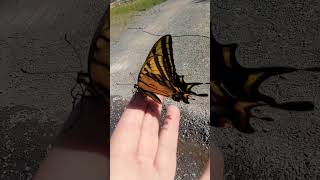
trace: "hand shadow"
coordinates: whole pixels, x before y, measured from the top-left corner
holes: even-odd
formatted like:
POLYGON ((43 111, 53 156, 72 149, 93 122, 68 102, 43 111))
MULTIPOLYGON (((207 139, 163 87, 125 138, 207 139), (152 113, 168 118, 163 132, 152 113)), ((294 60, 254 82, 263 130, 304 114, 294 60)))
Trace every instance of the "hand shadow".
POLYGON ((101 153, 105 155, 109 156, 109 146, 110 116, 110 109, 109 102, 102 98, 96 96, 92 97, 87 96, 83 96, 79 102, 72 111, 64 125, 60 133, 57 138, 56 145, 65 148, 84 151, 101 153))
MULTIPOLYGON (((147 96, 140 92, 136 92, 132 98, 131 99, 129 103, 126 107, 126 109, 135 109, 143 111, 146 113, 150 113, 152 116, 157 117, 159 118, 161 114, 162 104, 159 103, 155 101, 151 98, 147 96)), ((162 96, 158 96, 161 101, 163 101, 163 97, 162 96)))

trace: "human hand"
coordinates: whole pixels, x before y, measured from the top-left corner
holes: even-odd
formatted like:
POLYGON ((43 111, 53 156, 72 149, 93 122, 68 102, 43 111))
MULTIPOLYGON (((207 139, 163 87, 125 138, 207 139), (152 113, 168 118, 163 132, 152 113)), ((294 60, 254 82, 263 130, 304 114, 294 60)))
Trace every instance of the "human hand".
POLYGON ((147 98, 140 94, 136 94, 131 101, 122 115, 111 137, 110 144, 110 179, 115 180, 124 180, 122 179, 139 180, 174 180, 176 169, 176 159, 180 113, 179 109, 174 106, 169 106, 164 122, 159 135, 159 122, 162 106, 162 104, 159 104, 147 97, 147 98))
MULTIPOLYGON (((201 177, 200 176, 200 180, 210 180, 210 160, 209 160, 201 177)), ((219 179, 215 179, 215 178, 212 180, 221 180, 219 179)))
POLYGON ((39 169, 33 178, 33 180, 61 180, 65 179, 72 180, 85 180, 89 179, 100 180, 105 180, 109 175, 109 122, 105 120, 108 115, 106 109, 108 104, 101 98, 84 96, 82 98, 69 115, 65 124, 65 128, 60 132, 56 139, 52 149, 48 152, 47 157, 41 164, 39 169))

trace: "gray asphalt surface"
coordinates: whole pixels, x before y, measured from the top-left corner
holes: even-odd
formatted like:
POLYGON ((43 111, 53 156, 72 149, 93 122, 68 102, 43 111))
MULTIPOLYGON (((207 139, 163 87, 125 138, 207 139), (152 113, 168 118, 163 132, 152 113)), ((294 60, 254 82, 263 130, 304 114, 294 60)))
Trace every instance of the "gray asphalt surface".
MULTIPOLYGON (((121 34, 119 39, 111 39, 111 46, 111 123, 113 128, 119 119, 125 105, 133 95, 134 85, 137 81, 138 74, 149 52, 153 45, 161 36, 157 36, 146 33, 147 32, 160 35, 171 34, 172 36, 187 35, 199 35, 208 37, 191 36, 187 37, 173 37, 173 51, 177 73, 181 75, 185 75, 186 82, 201 82, 206 83, 210 81, 210 71, 209 67, 210 55, 209 22, 210 12, 210 1, 178 0, 169 0, 145 12, 140 12, 134 22, 128 25, 131 28, 143 28, 144 32, 140 29, 129 29, 121 34)), ((201 172, 205 164, 208 160, 209 134, 210 129, 209 124, 209 97, 195 97, 196 100, 191 100, 190 104, 178 103, 166 98, 164 104, 165 108, 170 104, 175 104, 180 108, 182 116, 181 123, 177 173, 176 179, 197 179, 201 172)), ((203 85, 193 89, 200 93, 209 93, 209 85, 203 85)), ((111 26, 111 37, 113 30, 111 26)))
MULTIPOLYGON (((320 104, 320 73, 300 72, 283 75, 286 79, 275 77, 269 79, 261 86, 261 92, 276 98, 279 102, 304 100, 313 101, 316 107, 313 112, 291 112, 268 108, 262 109, 256 113, 270 116, 276 120, 272 122, 264 122, 252 118, 252 124, 258 132, 249 135, 241 133, 234 129, 223 129, 211 128, 211 137, 214 143, 221 147, 224 153, 225 161, 225 179, 266 179, 290 179, 316 180, 320 179, 320 114, 319 110, 320 104)), ((243 66, 250 67, 273 66, 287 66, 300 68, 320 66, 320 21, 319 16, 320 6, 318 1, 230 1, 211 1, 211 17, 213 24, 213 29, 216 39, 222 43, 238 43, 237 58, 243 66)))
POLYGON ((76 72, 81 70, 79 61, 72 49, 63 39, 66 32, 80 57, 84 66, 82 70, 86 71, 87 58, 90 42, 98 22, 107 6, 105 1, 97 1, 75 0, 68 1, 58 0, 54 1, 46 0, 22 0, 16 1, 2 0, 0 4, 0 124, 0 180, 30 179, 38 167, 39 163, 43 158, 52 141, 72 107, 72 100, 70 94, 70 89, 75 83, 76 72), (35 72, 76 71, 72 73, 52 73, 41 75, 26 75, 21 72, 20 68, 35 72))

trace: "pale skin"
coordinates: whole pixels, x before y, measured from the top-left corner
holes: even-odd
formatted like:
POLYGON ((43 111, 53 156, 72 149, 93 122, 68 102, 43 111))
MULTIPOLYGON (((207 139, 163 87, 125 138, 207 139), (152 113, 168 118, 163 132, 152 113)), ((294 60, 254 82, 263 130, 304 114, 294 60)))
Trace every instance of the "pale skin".
MULTIPOLYGON (((155 102, 151 99, 142 95, 136 95, 133 99, 127 106, 120 119, 109 141, 109 136, 108 129, 105 125, 103 116, 105 116, 103 103, 93 98, 84 99, 84 105, 81 107, 88 110, 78 112, 74 117, 70 116, 70 119, 75 118, 79 118, 76 127, 72 128, 68 133, 60 135, 54 148, 48 153, 48 157, 41 165, 39 170, 34 178, 35 180, 68 179, 75 179, 79 180, 84 179, 108 179, 109 174, 111 180, 135 179, 144 180, 144 179, 161 180, 173 180, 176 172, 176 160, 180 112, 178 108, 174 106, 168 106, 167 113, 163 126, 159 129, 159 115, 162 108, 161 104, 155 102), (110 146, 110 156, 108 155, 109 144, 110 146), (110 158, 110 169, 108 164, 110 158), (91 119, 96 117, 96 121, 91 119)), ((200 180, 210 180, 210 163, 209 162, 200 180)), ((218 171, 223 168, 217 161, 218 167, 218 171)))
POLYGON ((105 120, 106 114, 106 105, 103 100, 95 97, 83 97, 81 101, 70 114, 65 124, 67 128, 59 134, 53 147, 53 149, 48 152, 47 157, 40 165, 39 169, 33 179, 36 180, 86 180, 90 179, 99 180, 106 180, 109 175, 109 123, 105 120), (73 123, 73 127, 69 126, 73 123))
POLYGON ((159 134, 159 125, 160 113, 162 108, 162 104, 157 103, 150 98, 146 99, 142 96, 135 96, 134 100, 130 103, 120 119, 118 124, 112 135, 110 143, 111 146, 110 151, 111 179, 115 180, 132 179, 147 180, 154 179, 152 180, 174 179, 176 167, 176 154, 177 150, 178 134, 180 114, 179 109, 174 106, 169 106, 167 114, 164 121, 164 124, 161 128, 159 134))
MULTIPOLYGON (((122 115, 111 137, 110 146, 110 176, 112 180, 121 180, 125 179, 140 180, 173 180, 176 172, 177 150, 180 115, 180 112, 178 108, 174 106, 169 106, 164 121, 163 126, 159 128, 160 115, 162 108, 162 104, 157 103, 150 98, 139 95, 137 95, 132 100, 122 115)), ((202 180, 210 180, 210 163, 208 163, 207 167, 201 179, 202 180)), ((160 97, 161 101, 164 98, 160 97)))

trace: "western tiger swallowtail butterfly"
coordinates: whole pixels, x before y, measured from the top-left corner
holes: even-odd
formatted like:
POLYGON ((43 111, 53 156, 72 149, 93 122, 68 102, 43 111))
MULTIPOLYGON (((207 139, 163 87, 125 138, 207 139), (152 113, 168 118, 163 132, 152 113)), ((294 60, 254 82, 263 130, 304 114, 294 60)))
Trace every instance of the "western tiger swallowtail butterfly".
POLYGON ((198 85, 202 84, 204 83, 186 83, 184 80, 184 76, 179 76, 176 72, 173 56, 172 39, 171 35, 165 35, 158 40, 151 49, 148 55, 144 64, 143 64, 138 76, 138 82, 134 87, 140 92, 150 97, 157 102, 161 104, 161 101, 156 94, 163 95, 161 96, 169 97, 178 102, 182 100, 183 102, 188 104, 190 102, 188 100, 190 95, 206 97, 209 94, 198 94, 192 91, 191 92, 191 88, 198 85))
POLYGON ((78 83, 85 84, 87 89, 91 94, 102 95, 105 99, 108 105, 109 104, 110 92, 110 6, 108 8, 103 16, 100 21, 100 23, 93 37, 90 48, 88 58, 88 73, 80 72, 78 73, 78 77, 77 79, 78 83))

